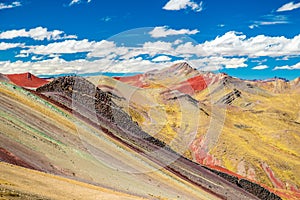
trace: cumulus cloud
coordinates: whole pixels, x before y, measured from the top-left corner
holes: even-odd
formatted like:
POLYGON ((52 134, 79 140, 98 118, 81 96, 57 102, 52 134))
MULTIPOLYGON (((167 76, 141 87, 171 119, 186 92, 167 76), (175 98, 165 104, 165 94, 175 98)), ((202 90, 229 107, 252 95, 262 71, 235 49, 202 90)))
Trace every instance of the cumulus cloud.
POLYGON ((261 70, 269 68, 267 65, 259 65, 252 68, 254 70, 261 70))
POLYGON ((172 59, 168 56, 165 55, 159 56, 151 60, 154 62, 162 62, 169 61, 172 59))
POLYGON ((1 42, 0 45, 0 50, 5 50, 14 48, 18 47, 22 47, 25 45, 21 43, 11 43, 1 42))
POLYGON ((41 55, 60 54, 67 54, 84 52, 88 52, 92 50, 96 44, 96 42, 90 42, 86 39, 78 41, 76 40, 67 40, 60 42, 56 42, 45 45, 28 46, 29 49, 25 50, 22 50, 21 53, 31 53, 41 55))
POLYGON ((63 33, 65 32, 58 30, 50 31, 49 32, 47 28, 40 27, 36 27, 29 30, 24 29, 14 30, 10 30, 3 32, 0 33, 0 39, 12 39, 20 37, 26 37, 31 38, 35 40, 46 40, 44 39, 50 40, 69 39, 73 38, 74 39, 78 37, 74 35, 67 35, 63 33))
POLYGON ((196 29, 192 30, 186 29, 174 30, 176 29, 171 29, 166 26, 159 26, 161 27, 156 27, 151 31, 148 33, 154 38, 160 38, 175 35, 193 35, 198 33, 200 32, 196 29))
POLYGON ((278 37, 271 37, 263 35, 259 35, 254 37, 247 38, 247 36, 241 33, 230 31, 221 36, 216 37, 214 40, 204 42, 204 43, 196 45, 189 43, 185 43, 178 46, 175 51, 180 54, 195 54, 198 56, 246 56, 252 58, 262 57, 264 56, 275 57, 298 55, 300 54, 300 35, 298 35, 293 38, 289 39, 282 36, 278 37))
POLYGON ((284 70, 285 69, 289 70, 300 69, 300 62, 294 65, 289 66, 289 65, 281 66, 277 66, 273 69, 276 70, 284 70))
POLYGON ((277 12, 289 11, 300 8, 300 2, 298 3, 290 2, 286 4, 285 4, 279 8, 278 7, 277 12))
MULTIPOLYGON (((112 41, 104 40, 99 41, 79 40, 70 39, 61 41, 50 41, 48 44, 27 46, 19 43, 0 43, 0 49, 6 49, 18 47, 23 48, 16 57, 20 59, 24 57, 31 58, 31 61, 25 62, 21 61, 11 62, 1 62, 0 66, 0 70, 9 69, 13 73, 18 70, 22 70, 27 71, 31 69, 33 74, 45 74, 74 73, 75 70, 81 73, 87 73, 105 70, 115 72, 144 72, 152 69, 170 65, 175 62, 172 60, 187 60, 197 68, 207 71, 228 68, 235 68, 248 67, 247 61, 260 60, 252 69, 257 70, 267 68, 261 58, 280 58, 300 56, 300 35, 290 38, 282 37, 273 37, 262 35, 251 37, 247 37, 245 34, 233 31, 230 31, 222 35, 218 36, 214 39, 197 44, 180 40, 147 42, 141 44, 130 46, 121 46, 112 41), (86 59, 68 60, 64 60, 64 54, 74 54, 75 58, 77 53, 86 53, 86 59)), ((275 69, 297 69, 298 65, 293 66, 279 66, 275 69)), ((16 35, 26 35, 28 31, 24 30, 23 32, 16 35)))
POLYGON ((154 56, 158 54, 172 54, 173 50, 174 52, 173 44, 171 42, 157 41, 155 42, 148 42, 144 43, 142 48, 140 49, 139 50, 141 54, 149 54, 150 56, 154 56))
POLYGON ((49 55, 53 55, 66 54, 87 53, 87 58, 98 58, 109 57, 113 58, 117 56, 121 56, 127 53, 128 49, 129 48, 123 47, 117 47, 115 43, 111 41, 109 41, 103 40, 98 42, 94 41, 89 41, 86 39, 83 40, 67 40, 59 42, 55 42, 45 45, 43 45, 27 46, 28 49, 23 49, 20 53, 24 54, 49 55))
POLYGON ((11 4, 1 3, 0 4, 0 10, 5 9, 10 9, 15 7, 19 7, 22 6, 21 2, 17 1, 13 2, 11 4))
POLYGON ((126 47, 117 47, 117 44, 116 46, 115 42, 103 40, 99 42, 92 42, 91 48, 89 49, 90 51, 87 55, 88 58, 94 58, 109 57, 113 58, 117 56, 121 56, 127 53, 128 52, 128 48, 126 47))
POLYGON ((247 67, 247 65, 245 62, 248 60, 245 58, 232 58, 216 57, 212 56, 214 57, 207 57, 196 59, 192 59, 188 61, 195 67, 203 71, 214 71, 219 70, 224 68, 231 69, 236 68, 247 67))
POLYGON ((191 0, 169 0, 165 5, 163 8, 165 10, 171 10, 175 11, 189 8, 196 12, 201 12, 203 9, 203 4, 202 0, 199 4, 191 0))
MULTIPOLYGON (((55 57, 54 58, 45 60, 38 60, 38 59, 34 62, 29 61, 25 62, 22 61, 10 62, 11 61, 3 62, 0 61, 0 73, 17 73, 30 72, 37 75, 55 74, 74 73, 82 74, 86 73, 103 72, 122 72, 126 73, 135 72, 145 72, 156 69, 161 69, 171 65, 179 61, 174 61, 172 62, 168 59, 159 59, 161 60, 165 60, 160 62, 152 60, 145 60, 140 57, 123 60, 117 60, 105 58, 100 59, 91 61, 85 59, 81 59, 77 60, 67 61, 61 58, 55 57)), ((189 60, 190 64, 204 71, 213 71, 218 70, 224 68, 233 68, 244 67, 248 66, 245 64, 246 60, 245 58, 231 58, 211 57, 206 58, 189 60)))
POLYGON ((7 62, 0 61, 0 73, 4 73, 8 74, 30 72, 37 75, 45 75, 49 74, 56 75, 54 74, 73 73, 83 74, 86 73, 92 73, 101 71, 104 72, 108 71, 109 72, 145 72, 151 69, 160 69, 167 66, 171 65, 173 63, 155 63, 151 61, 147 60, 142 60, 138 58, 134 59, 124 60, 126 61, 113 60, 105 58, 93 61, 89 61, 84 59, 69 61, 67 61, 61 58, 55 57, 55 58, 33 62, 27 61, 28 62, 18 61, 14 62, 6 61, 7 62))

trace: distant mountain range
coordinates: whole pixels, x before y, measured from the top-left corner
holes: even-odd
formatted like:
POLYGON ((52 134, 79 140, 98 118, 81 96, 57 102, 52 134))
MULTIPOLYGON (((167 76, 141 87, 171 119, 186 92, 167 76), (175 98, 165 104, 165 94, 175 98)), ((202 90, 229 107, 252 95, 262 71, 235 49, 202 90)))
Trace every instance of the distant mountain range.
MULTIPOLYGON (((243 80, 221 73, 202 72, 192 68, 188 63, 179 63, 167 68, 129 76, 91 76, 83 77, 69 76, 47 79, 40 78, 30 73, 7 75, 0 74, 0 160, 16 165, 69 178, 118 191, 126 199, 202 199, 300 199, 300 189, 300 78, 290 81, 277 78, 266 80, 243 80)), ((19 188, 19 195, 36 195, 45 198, 55 198, 47 193, 41 194, 36 191, 32 194, 19 188)), ((0 176, 0 195, 2 185, 1 181, 8 181, 9 177, 0 176)), ((5 191, 16 189, 11 186, 4 186, 5 191)), ((108 200, 112 191, 107 190, 105 194, 108 200)), ((18 168, 11 169, 3 165, 6 170, 18 170, 18 168)))

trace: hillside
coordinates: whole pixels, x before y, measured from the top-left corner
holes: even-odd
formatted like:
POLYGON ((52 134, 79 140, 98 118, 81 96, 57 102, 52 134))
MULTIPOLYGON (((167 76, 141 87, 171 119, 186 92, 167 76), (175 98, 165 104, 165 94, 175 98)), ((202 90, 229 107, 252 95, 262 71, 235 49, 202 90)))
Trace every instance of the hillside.
POLYGON ((65 178, 24 168, 0 162, 0 193, 1 199, 40 200, 44 200, 57 199, 66 200, 73 199, 79 200, 84 199, 93 200, 97 199, 108 200, 114 199, 119 200, 131 200, 146 199, 144 198, 135 196, 100 187, 65 178))
MULTIPOLYGON (((300 165, 299 132, 300 128, 299 117, 300 109, 299 104, 300 94, 297 80, 289 82, 279 79, 264 81, 246 81, 231 77, 225 74, 216 74, 200 72, 189 74, 193 69, 184 63, 159 71, 155 71, 155 75, 149 76, 152 72, 140 75, 142 82, 147 83, 147 87, 141 87, 135 91, 151 94, 152 98, 156 98, 156 106, 149 107, 145 105, 134 106, 135 100, 129 107, 134 110, 128 113, 134 113, 133 117, 143 129, 165 142, 178 152, 199 163, 214 169, 233 173, 273 189, 279 195, 288 199, 300 199, 300 176, 300 165), (183 146, 178 145, 178 141, 185 141, 183 146), (179 70, 177 74, 171 72, 175 68, 179 70), (180 78, 169 78, 175 74, 180 78), (155 121, 154 125, 147 121, 155 121), (155 129, 156 125, 160 124, 159 128, 155 129), (182 78, 187 74, 186 79, 182 78), (190 134, 196 131, 195 135, 190 134), (151 113, 161 113, 156 115, 151 113)), ((118 79, 135 87, 135 82, 129 82, 127 77, 118 79)))
POLYGON ((6 82, 1 82, 1 121, 0 160, 6 162, 44 172, 58 175, 111 189, 137 197, 169 199, 216 199, 220 198, 237 199, 281 199, 300 199, 299 182, 299 125, 299 96, 299 81, 281 82, 283 80, 253 81, 241 80, 225 74, 217 74, 195 70, 186 63, 179 63, 165 69, 152 71, 139 75, 128 77, 61 77, 42 84, 35 91, 27 90, 6 82))
POLYGON ((27 73, 17 74, 10 74, 6 75, 10 82, 19 86, 33 89, 37 88, 48 83, 48 81, 37 77, 32 74, 28 72, 27 73))
MULTIPOLYGON (((196 164, 185 159, 171 150, 161 142, 143 132, 135 123, 130 122, 120 125, 118 115, 111 115, 104 111, 100 105, 108 105, 112 112, 122 113, 123 119, 130 120, 129 116, 118 108, 110 99, 109 95, 98 89, 94 88, 96 92, 78 93, 76 89, 93 87, 93 85, 81 78, 64 77, 56 79, 52 82, 35 91, 28 91, 11 84, 2 82, 0 86, 1 136, 0 144, 1 148, 0 159, 3 161, 29 168, 106 188, 126 194, 149 199, 218 199, 222 197, 245 199, 256 199, 254 196, 196 164), (96 118, 88 117, 91 113, 88 106, 92 99, 96 100, 96 118), (70 104, 69 99, 71 95, 70 91, 73 91, 72 98, 74 102, 70 104), (94 94, 95 99, 88 94, 94 94), (78 83, 80 87, 73 87, 78 83), (87 103, 78 105, 82 101, 87 103)), ((30 191, 24 189, 24 194, 31 194, 30 191)), ((12 179, 18 178, 12 174, 12 179)))

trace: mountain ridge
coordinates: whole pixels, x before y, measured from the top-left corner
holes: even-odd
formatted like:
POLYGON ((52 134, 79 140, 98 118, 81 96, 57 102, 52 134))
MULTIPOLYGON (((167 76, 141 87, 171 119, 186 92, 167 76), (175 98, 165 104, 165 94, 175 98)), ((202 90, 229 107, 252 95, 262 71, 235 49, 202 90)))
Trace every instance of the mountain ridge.
MULTIPOLYGON (((284 159, 281 155, 289 158, 290 174, 298 175, 294 167, 298 162, 293 155, 297 155, 297 147, 293 144, 298 141, 296 139, 287 147, 284 140, 278 141, 273 137, 283 137, 281 131, 287 131, 285 137, 290 138, 294 137, 297 127, 296 110, 291 108, 290 104, 297 104, 299 80, 297 79, 291 82, 283 82, 279 80, 283 85, 275 85, 273 81, 247 81, 232 77, 226 74, 219 74, 199 72, 191 67, 186 63, 181 63, 162 70, 158 70, 132 77, 88 77, 93 83, 87 83, 83 77, 63 77, 55 79, 36 89, 36 95, 42 93, 49 102, 49 97, 67 107, 72 108, 74 99, 83 100, 81 104, 100 111, 107 119, 122 113, 128 120, 134 122, 126 123, 119 129, 135 131, 125 124, 140 127, 138 131, 144 131, 150 135, 143 135, 151 142, 157 143, 162 147, 169 145, 171 149, 196 163, 206 166, 216 174, 222 175, 229 180, 237 180, 232 175, 248 182, 245 187, 249 187, 250 182, 260 185, 270 189, 270 195, 277 194, 285 198, 291 198, 291 195, 300 196, 297 182, 293 181, 289 175, 281 173, 279 164, 271 161, 272 156, 282 163, 284 159), (192 141, 194 146, 186 146, 191 138, 190 134, 197 129, 195 137, 192 141), (217 135, 206 135, 209 129, 220 133, 217 135), (98 108, 93 106, 93 100, 101 99, 98 108), (257 125, 256 120, 266 120, 263 125, 257 125), (270 149, 276 148, 279 154, 275 156, 270 149), (253 141, 259 141, 263 145, 258 148, 253 141), (88 94, 81 95, 77 92, 76 88, 88 94), (233 142, 240 145, 238 152, 233 142), (216 128, 221 126, 225 127, 220 131, 216 128), (260 155, 261 151, 266 152, 265 155, 260 155), (235 161, 232 155, 236 155, 237 161, 235 161), (291 103, 284 104, 284 99, 291 103), (108 104, 104 103, 109 96, 108 104), (101 111, 106 105, 108 109, 101 111), (228 172, 234 172, 231 176, 228 172), (87 95, 92 98, 86 99, 87 95), (172 78, 176 73, 177 77, 172 78), (288 124, 291 128, 287 129, 288 124)), ((123 117, 118 120, 106 120, 106 124, 122 124, 123 117)), ((91 111, 78 112, 88 119, 94 116, 91 111)), ((131 141, 130 136, 125 134, 126 140, 131 141)), ((136 140, 138 146, 143 144, 136 140)), ((75 107, 80 111, 81 107, 75 107)), ((257 195, 258 189, 254 189, 257 195)), ((233 181, 234 184, 239 182, 233 181)))

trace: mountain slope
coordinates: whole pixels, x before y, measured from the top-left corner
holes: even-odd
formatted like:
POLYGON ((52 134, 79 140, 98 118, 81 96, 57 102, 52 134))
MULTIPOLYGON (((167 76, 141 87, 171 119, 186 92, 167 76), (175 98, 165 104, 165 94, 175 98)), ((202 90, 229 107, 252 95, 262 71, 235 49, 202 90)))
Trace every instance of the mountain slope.
MULTIPOLYGON (((95 93, 96 107, 100 109, 97 114, 100 125, 85 117, 91 113, 84 108, 86 104, 72 111, 69 103, 70 91, 76 92, 72 83, 76 78, 65 77, 55 81, 43 88, 43 92, 46 96, 37 92, 30 92, 7 83, 0 83, 0 97, 1 103, 0 110, 1 136, 0 145, 2 149, 1 159, 12 162, 19 161, 15 164, 25 163, 28 167, 45 172, 59 175, 108 188, 124 193, 131 194, 138 197, 144 197, 148 199, 219 199, 222 195, 229 198, 250 199, 256 199, 254 196, 229 183, 205 169, 177 155, 152 137, 138 138, 131 134, 147 134, 137 130, 133 133, 129 126, 115 124, 118 120, 107 123, 109 115, 96 106, 106 104, 112 105, 111 109, 115 111, 113 103, 108 99, 111 98, 99 90, 95 93), (48 98, 57 97, 56 101, 48 98), (64 87, 51 87, 60 85, 64 87), (169 166, 164 165, 167 161, 169 166)), ((75 101, 82 100, 89 102, 91 96, 86 93, 75 97, 75 101)), ((79 77, 79 86, 85 88, 92 85, 79 77)), ((42 88, 37 90, 41 93, 42 88)))
POLYGON ((17 74, 10 74, 5 76, 13 83, 19 86, 29 88, 33 88, 31 89, 37 88, 48 83, 48 81, 37 77, 28 72, 27 73, 17 74))
MULTIPOLYGON (((175 199, 179 196, 186 199, 199 198, 203 198, 203 193, 183 180, 178 179, 164 170, 157 171, 153 171, 155 164, 140 156, 138 154, 116 141, 112 141, 105 133, 100 130, 96 129, 82 121, 75 118, 67 111, 59 108, 30 93, 12 85, 0 84, 1 96, 1 113, 1 135, 0 146, 10 155, 35 169, 45 172, 69 177, 73 179, 104 186, 125 193, 129 193, 139 196, 150 198, 161 197, 175 199), (133 170, 134 172, 143 171, 152 173, 128 173, 127 170, 133 170), (110 155, 106 158, 99 155, 102 151, 103 155, 110 155), (175 185, 174 180, 178 181, 175 185), (156 185, 160 185, 159 189, 156 185)), ((208 193, 204 191, 206 197, 214 199, 214 197, 208 193)))
POLYGON ((203 73, 193 69, 186 63, 181 63, 162 70, 154 71, 132 78, 125 77, 114 79, 105 76, 87 78, 73 77, 63 77, 55 79, 34 91, 30 92, 6 83, 1 83, 1 115, 2 131, 0 143, 0 152, 1 160, 38 170, 61 175, 94 184, 100 184, 119 191, 149 198, 192 199, 204 198, 255 199, 248 191, 262 199, 281 199, 264 188, 269 188, 284 198, 297 199, 299 194, 297 178, 299 161, 298 139, 297 134, 298 126, 296 117, 297 109, 291 109, 293 105, 297 105, 299 93, 295 90, 291 93, 275 93, 250 81, 243 81, 224 74, 203 73), (290 137, 289 146, 283 140, 277 141, 278 137, 290 137), (265 120, 263 124, 257 124, 257 120, 265 120), (285 105, 288 95, 292 99, 285 105), (276 162, 271 160, 276 156, 276 162), (219 178, 223 176, 227 181, 219 178), (105 173, 96 173, 100 170, 105 173), (155 188, 160 184, 160 189, 155 188), (284 134, 278 131, 282 129, 284 134))
POLYGON ((61 177, 24 168, 0 162, 0 193, 1 199, 43 200, 57 199, 64 200, 74 199, 79 200, 83 199, 96 200, 96 199, 107 200, 116 199, 125 200, 146 199, 144 198, 135 196, 100 187, 61 177))
MULTIPOLYGON (((174 81, 165 72, 173 73, 174 66, 160 71, 155 71, 155 76, 160 78, 147 77, 147 73, 141 75, 143 82, 150 83, 154 80, 159 85, 164 85, 160 88, 165 92, 158 91, 151 96, 157 96, 157 99, 165 99, 159 102, 157 107, 153 108, 153 112, 159 112, 158 108, 165 107, 183 96, 195 103, 192 109, 185 108, 186 102, 174 104, 155 120, 162 123, 160 127, 166 127, 166 131, 158 131, 155 137, 159 138, 171 146, 176 151, 182 153, 182 147, 172 146, 172 141, 180 141, 189 138, 191 144, 184 153, 185 156, 211 168, 238 175, 273 189, 278 194, 287 199, 300 199, 300 176, 300 152, 299 145, 300 141, 299 134, 300 126, 299 122, 300 104, 300 94, 297 80, 289 82, 278 79, 263 81, 249 81, 237 79, 224 74, 203 73, 199 72, 187 76, 186 80, 196 80, 190 84, 184 80, 184 72, 194 70, 185 63, 177 64, 175 68, 179 71, 180 82, 175 76, 174 81), (188 132, 177 134, 183 128, 197 131, 195 138, 187 136, 188 132), (206 80, 206 87, 202 87, 203 79, 206 80), (189 89, 180 90, 182 81, 184 87, 189 89), (172 135, 171 139, 166 138, 166 135, 172 135), (171 96, 173 93, 173 98, 163 98, 171 96), (194 89, 198 85, 200 90, 194 89), (187 123, 181 123, 186 119, 187 123), (189 114, 183 115, 184 111, 189 114), (198 108, 199 112, 194 113, 198 108)), ((145 131, 153 128, 152 124, 146 124, 139 118, 134 118, 145 131)), ((150 86, 139 89, 147 93, 155 92, 150 86)), ((143 113, 142 109, 136 108, 134 113, 143 113)))

